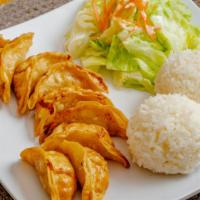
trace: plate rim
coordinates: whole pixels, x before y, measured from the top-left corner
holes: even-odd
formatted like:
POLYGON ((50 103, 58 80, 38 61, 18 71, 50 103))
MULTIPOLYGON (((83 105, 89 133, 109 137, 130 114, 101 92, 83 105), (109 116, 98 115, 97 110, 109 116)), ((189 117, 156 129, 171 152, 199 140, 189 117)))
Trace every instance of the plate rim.
MULTIPOLYGON (((81 0, 69 0, 71 1, 67 2, 60 6, 42 14, 30 19, 25 21, 18 24, 16 24, 12 26, 10 26, 4 29, 0 29, 0 33, 16 27, 20 27, 20 26, 25 24, 27 23, 31 23, 31 22, 36 20, 42 17, 49 16, 47 15, 52 14, 63 7, 64 7, 70 4, 74 4, 81 0)), ((179 200, 184 200, 190 198, 199 193, 200 193, 200 185, 199 188, 194 190, 190 193, 188 195, 187 191, 184 195, 180 196, 179 200)), ((7 185, 7 183, 5 181, 4 182, 0 176, 0 183, 8 194, 15 200, 20 200, 16 198, 13 192, 11 192, 11 191, 7 185)), ((195 0, 185 0, 183 1, 187 1, 195 10, 200 11, 200 7, 193 1, 195 0)), ((87 0, 83 0, 85 1, 87 0)))

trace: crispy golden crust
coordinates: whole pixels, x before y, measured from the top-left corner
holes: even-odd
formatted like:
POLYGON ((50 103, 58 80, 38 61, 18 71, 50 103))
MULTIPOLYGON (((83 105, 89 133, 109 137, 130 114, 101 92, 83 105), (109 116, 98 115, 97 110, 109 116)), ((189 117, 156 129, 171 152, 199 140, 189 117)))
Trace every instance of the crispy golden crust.
POLYGON ((14 89, 18 102, 18 113, 23 114, 27 111, 28 107, 27 106, 28 100, 31 94, 34 90, 34 88, 42 76, 46 74, 49 69, 54 67, 56 63, 64 62, 70 60, 70 56, 66 54, 57 52, 46 52, 36 55, 32 56, 27 59, 19 65, 17 67, 15 71, 15 74, 13 79, 14 89))
POLYGON ((1 51, 0 58, 0 84, 1 90, 0 88, 0 93, 2 100, 6 103, 8 103, 10 99, 11 84, 15 69, 18 64, 23 61, 26 55, 26 54, 31 46, 32 45, 33 33, 26 33, 7 43, 6 43, 1 51))
POLYGON ((77 102, 82 101, 96 101, 104 105, 113 105, 110 99, 101 93, 96 91, 83 89, 74 90, 73 88, 63 87, 64 88, 59 88, 55 90, 50 91, 48 94, 44 95, 42 99, 37 103, 52 104, 62 104, 62 107, 65 108, 74 106, 77 102))
POLYGON ((38 82, 33 93, 30 98, 28 102, 28 105, 29 109, 33 109, 38 101, 46 94, 52 90, 53 89, 58 89, 62 87, 68 87, 74 89, 80 89, 78 88, 87 89, 91 89, 95 91, 107 91, 107 87, 104 82, 102 78, 98 75, 93 73, 91 73, 87 70, 76 65, 69 61, 70 62, 60 63, 58 64, 47 72, 47 74, 42 77, 38 82))
POLYGON ((117 136, 126 139, 126 129, 128 121, 124 114, 116 108, 112 106, 108 105, 103 105, 97 102, 89 101, 82 101, 84 102, 79 102, 73 107, 62 111, 55 114, 53 119, 48 119, 43 123, 42 124, 40 120, 37 119, 42 119, 46 114, 45 112, 41 112, 35 115, 40 117, 35 118, 35 127, 36 135, 40 135, 40 137, 44 138, 50 134, 55 127, 59 124, 63 122, 68 123, 78 122, 90 124, 94 124, 99 125, 103 127, 108 131, 111 136, 117 136))
POLYGON ((0 0, 0 5, 9 3, 13 0, 0 0))
POLYGON ((62 152, 68 156, 74 168, 79 181, 82 187, 82 200, 102 200, 105 193, 109 183, 109 173, 107 163, 101 155, 94 151, 75 142, 63 141, 65 142, 62 142, 58 149, 58 150, 62 152))
POLYGON ((131 166, 130 165, 127 159, 116 149, 112 140, 109 134, 103 127, 96 125, 91 124, 77 123, 68 124, 62 123, 64 124, 61 124, 53 130, 52 134, 48 137, 46 139, 42 146, 45 149, 49 149, 51 150, 58 146, 62 141, 66 140, 78 142, 84 146, 88 147, 96 151, 102 155, 103 157, 107 159, 116 161, 122 164, 122 165, 127 168, 131 166))
POLYGON ((44 96, 36 105, 35 118, 40 124, 45 124, 47 120, 50 121, 54 119, 55 115, 61 112, 65 109, 75 106, 79 101, 95 101, 100 103, 103 105, 111 105, 112 107, 112 103, 109 99, 109 98, 98 92, 93 91, 89 90, 84 90, 80 89, 76 90, 68 88, 60 88, 56 90, 53 90, 49 93, 44 96), (40 114, 43 113, 45 114, 40 114))
POLYGON ((48 192, 51 197, 52 200, 71 200, 76 190, 76 182, 75 173, 73 168, 70 162, 67 158, 67 157, 60 153, 55 151, 45 151, 41 148, 39 147, 35 147, 33 148, 29 148, 24 150, 21 154, 21 158, 27 162, 35 168, 42 184, 44 189, 48 192))
POLYGON ((9 41, 10 43, 10 40, 4 39, 2 35, 0 33, 0 48, 3 48, 9 41))

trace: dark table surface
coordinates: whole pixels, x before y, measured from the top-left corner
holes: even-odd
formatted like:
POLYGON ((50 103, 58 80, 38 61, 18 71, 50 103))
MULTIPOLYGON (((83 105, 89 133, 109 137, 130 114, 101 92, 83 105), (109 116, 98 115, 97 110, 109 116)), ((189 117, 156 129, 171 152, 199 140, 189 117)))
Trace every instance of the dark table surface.
MULTIPOLYGON (((10 4, 6 5, 0 6, 0 30, 14 25, 35 17, 51 10, 63 5, 64 4, 70 1, 71 0, 17 0, 13 0, 10 4)), ((0 200, 13 200, 3 187, 0 183, 0 200)), ((189 199, 192 200, 200 200, 200 194, 199 194, 189 199)), ((197 3, 200 7, 200 0, 193 0, 197 3)))

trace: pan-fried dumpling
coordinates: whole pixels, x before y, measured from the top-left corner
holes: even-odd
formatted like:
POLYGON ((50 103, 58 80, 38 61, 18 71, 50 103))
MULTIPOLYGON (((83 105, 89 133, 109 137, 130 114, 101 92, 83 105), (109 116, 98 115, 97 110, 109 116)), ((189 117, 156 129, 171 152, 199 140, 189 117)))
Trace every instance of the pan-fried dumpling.
POLYGON ((32 45, 33 33, 25 33, 27 34, 23 34, 15 39, 5 44, 0 54, 0 95, 2 99, 5 103, 8 103, 10 99, 10 89, 14 72, 16 67, 19 63, 23 61, 31 45, 32 45))
POLYGON ((58 150, 67 155, 71 162, 75 170, 78 179, 82 187, 82 200, 102 200, 105 193, 109 183, 109 173, 107 163, 102 156, 93 150, 83 146, 76 142, 73 142, 65 140, 66 141, 62 142, 58 149, 58 150))
POLYGON ((127 138, 126 133, 126 129, 128 121, 124 114, 116 108, 112 106, 108 105, 103 105, 97 102, 91 101, 84 101, 82 102, 78 102, 74 107, 62 110, 62 112, 59 112, 55 114, 53 119, 48 119, 44 122, 46 123, 42 123, 37 119, 42 119, 45 114, 46 113, 36 113, 35 116, 40 116, 36 118, 35 119, 35 127, 36 135, 40 135, 40 137, 44 138, 50 134, 51 134, 52 130, 59 124, 63 122, 68 123, 78 122, 90 124, 94 124, 99 125, 103 127, 108 131, 111 136, 117 136, 123 138, 127 138))
POLYGON ((55 128, 50 136, 46 138, 45 142, 42 144, 42 148, 47 149, 53 149, 54 146, 59 146, 60 143, 65 140, 68 140, 77 142, 96 151, 102 155, 103 157, 107 159, 116 161, 120 163, 125 167, 127 168, 130 166, 128 160, 116 149, 112 140, 110 137, 109 133, 102 127, 97 125, 90 124, 78 123, 66 124, 64 123, 59 125, 59 126, 55 128))
POLYGON ((42 77, 38 82, 33 93, 30 98, 28 102, 28 105, 29 109, 34 109, 35 105, 41 98, 43 96, 49 92, 53 89, 57 89, 63 87, 67 87, 75 89, 83 88, 84 89, 91 89, 97 91, 107 91, 107 87, 103 80, 101 76, 100 76, 95 73, 91 72, 84 68, 80 67, 76 65, 71 62, 64 62, 66 63, 61 63, 49 70, 47 74, 42 77))
POLYGON ((104 105, 112 105, 112 103, 107 97, 100 93, 89 90, 84 90, 78 89, 80 90, 76 90, 69 88, 60 88, 56 90, 53 90, 45 95, 44 96, 36 105, 35 119, 41 124, 45 124, 47 119, 48 120, 53 119, 56 113, 61 112, 65 109, 75 106, 79 101, 96 101, 104 105))
POLYGON ((63 87, 65 88, 59 88, 55 90, 53 90, 43 96, 43 98, 37 103, 40 104, 50 104, 60 111, 60 110, 74 106, 77 102, 82 101, 96 101, 104 105, 113 105, 110 99, 101 93, 96 91, 79 89, 77 90, 72 89, 74 88, 63 87))
POLYGON ((37 55, 32 56, 27 59, 19 65, 17 66, 13 80, 15 93, 18 101, 18 111, 20 114, 24 114, 27 110, 27 103, 30 96, 34 89, 34 88, 41 77, 45 74, 46 74, 49 69, 55 66, 54 64, 67 61, 70 59, 70 56, 66 54, 62 53, 54 52, 44 52, 46 53, 41 53, 37 55))
POLYGON ((3 50, 3 47, 11 40, 4 39, 4 38, 0 33, 0 53, 1 55, 1 51, 3 50))
POLYGON ((24 150, 21 154, 21 158, 25 161, 27 162, 35 168, 42 184, 44 189, 46 190, 51 197, 51 200, 71 200, 76 190, 76 182, 75 173, 73 168, 70 162, 66 156, 61 153, 54 151, 44 151, 42 148, 38 147, 32 147, 34 148, 29 148, 24 150))

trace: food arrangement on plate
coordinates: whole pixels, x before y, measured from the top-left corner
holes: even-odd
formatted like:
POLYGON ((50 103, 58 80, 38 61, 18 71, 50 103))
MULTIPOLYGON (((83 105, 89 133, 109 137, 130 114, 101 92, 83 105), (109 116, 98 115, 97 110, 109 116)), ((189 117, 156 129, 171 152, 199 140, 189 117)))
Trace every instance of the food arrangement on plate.
POLYGON ((128 120, 122 112, 114 106, 110 99, 103 94, 108 92, 108 88, 102 77, 96 73, 81 67, 73 63, 70 56, 64 53, 52 52, 47 52, 38 54, 25 59, 25 56, 32 43, 33 33, 26 33, 13 40, 7 41, 2 38, 2 44, 1 59, 3 75, 7 75, 9 83, 4 83, 2 77, 1 92, 3 101, 7 104, 10 98, 11 79, 18 104, 18 111, 20 115, 24 114, 29 110, 35 109, 35 136, 39 136, 41 147, 34 147, 26 149, 21 153, 21 158, 26 161, 36 169, 44 188, 50 195, 52 199, 72 199, 76 190, 77 178, 82 188, 82 199, 102 199, 109 183, 109 174, 106 159, 118 162, 128 169, 130 165, 128 161, 115 146, 110 136, 117 136, 125 139, 128 120))
POLYGON ((107 160, 115 161, 126 168, 130 167, 128 159, 118 150, 111 137, 118 137, 127 141, 132 162, 155 173, 170 174, 187 174, 195 170, 200 164, 200 109, 198 88, 200 87, 199 75, 200 63, 200 27, 190 24, 191 16, 190 10, 179 0, 151 0, 147 1, 137 0, 87 0, 77 15, 71 29, 66 36, 66 52, 45 52, 25 58, 32 43, 34 33, 26 33, 12 40, 0 36, 0 95, 3 102, 9 103, 12 87, 17 100, 19 114, 24 115, 29 111, 34 111, 34 134, 39 140, 40 145, 23 150, 20 155, 22 159, 34 167, 44 188, 53 200, 60 199, 72 199, 77 190, 79 182, 82 191, 81 199, 85 200, 89 199, 98 200, 103 199, 109 184, 109 172, 107 160), (148 92, 155 95, 148 98, 137 109, 129 120, 112 102, 106 94, 109 89, 103 78, 104 75, 115 83, 119 87, 127 87, 148 92), (75 64, 76 58, 80 61, 82 66, 75 64))

